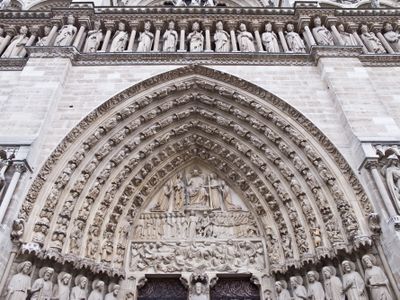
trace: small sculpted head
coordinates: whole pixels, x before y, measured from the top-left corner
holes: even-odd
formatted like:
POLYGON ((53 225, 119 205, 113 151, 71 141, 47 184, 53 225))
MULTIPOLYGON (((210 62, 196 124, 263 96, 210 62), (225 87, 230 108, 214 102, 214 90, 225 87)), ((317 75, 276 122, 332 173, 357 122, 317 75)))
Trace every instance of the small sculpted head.
POLYGON ((125 31, 125 23, 123 22, 119 22, 118 27, 119 31, 125 31))
POLYGON ((364 24, 362 25, 360 31, 361 29, 361 33, 368 33, 369 32, 368 27, 366 24, 364 24))
POLYGON ((321 26, 322 22, 321 23, 321 18, 318 16, 314 18, 314 26, 316 27, 321 26))
POLYGON ((326 266, 324 268, 323 266, 322 272, 324 279, 330 279, 332 275, 332 272, 330 267, 326 266))
POLYGON ((393 31, 393 27, 391 23, 386 23, 384 27, 384 31, 387 32, 393 31))
POLYGON ((269 21, 268 23, 266 23, 265 27, 265 31, 268 32, 272 32, 272 25, 269 21))
POLYGON ((20 30, 20 34, 26 35, 28 33, 28 29, 27 26, 21 26, 20 30))
POLYGON ((200 29, 200 25, 197 21, 193 23, 192 28, 193 31, 199 31, 200 29))
POLYGON ((147 32, 148 31, 151 29, 151 22, 150 21, 146 21, 144 24, 144 28, 147 32))
POLYGON ((248 30, 247 29, 247 28, 245 24, 243 23, 241 23, 239 27, 241 29, 239 30, 243 32, 248 30))
POLYGON ((95 30, 99 30, 101 27, 101 21, 98 20, 94 22, 94 28, 95 30))
POLYGON ((292 23, 288 23, 286 27, 287 31, 289 32, 293 32, 294 28, 294 25, 292 23))
POLYGON ((341 34, 341 32, 345 32, 345 29, 343 24, 341 22, 337 27, 338 30, 341 34))
POLYGON ((168 27, 170 30, 174 30, 175 28, 175 22, 174 21, 170 21, 168 27))
POLYGON ((367 269, 370 268, 372 268, 374 265, 373 260, 371 256, 367 254, 362 257, 362 261, 364 265, 367 269))
POLYGON ((216 24, 216 29, 219 30, 223 30, 223 25, 222 21, 218 21, 216 24))
POLYGON ((276 281, 278 282, 275 282, 275 289, 278 294, 280 294, 282 290, 283 289, 282 284, 280 281, 276 281))
POLYGON ((73 15, 69 15, 67 20, 69 25, 74 25, 75 23, 75 17, 73 15))
POLYGON ((195 291, 196 295, 201 295, 203 292, 203 286, 201 282, 197 282, 195 285, 195 291))

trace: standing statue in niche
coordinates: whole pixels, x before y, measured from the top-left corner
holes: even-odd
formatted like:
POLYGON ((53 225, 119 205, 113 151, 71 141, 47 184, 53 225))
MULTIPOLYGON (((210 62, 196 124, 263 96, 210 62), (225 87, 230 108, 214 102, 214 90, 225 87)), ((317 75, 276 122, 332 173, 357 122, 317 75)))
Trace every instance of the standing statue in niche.
POLYGON ((282 280, 280 281, 275 282, 275 289, 277 296, 277 300, 291 300, 291 297, 289 292, 287 289, 287 285, 286 281, 282 280))
POLYGON ((75 279, 75 287, 73 288, 72 289, 70 297, 70 300, 86 300, 87 298, 87 289, 88 279, 85 277, 81 275, 78 275, 75 279))
POLYGON ((103 300, 103 293, 105 284, 103 281, 99 280, 95 280, 92 285, 93 290, 92 291, 89 296, 88 300, 103 300))
POLYGON ((71 274, 65 272, 61 272, 58 276, 57 281, 57 285, 54 290, 55 290, 54 295, 56 300, 69 300, 70 298, 70 283, 72 278, 71 274))
POLYGON ((242 210, 242 208, 241 207, 234 204, 232 200, 231 192, 230 188, 226 185, 225 181, 222 180, 220 184, 220 189, 222 196, 222 200, 224 204, 226 209, 229 211, 233 211, 242 210))
POLYGON ((344 300, 345 297, 343 293, 343 288, 342 283, 338 277, 336 275, 336 270, 334 267, 330 266, 326 266, 322 268, 322 272, 324 281, 325 293, 326 300, 344 300))
POLYGON ((204 37, 201 30, 200 29, 200 25, 197 21, 193 23, 192 28, 192 32, 188 35, 187 39, 189 43, 190 47, 189 45, 190 52, 202 52, 204 48, 204 37))
POLYGON ((52 277, 54 273, 54 269, 53 269, 49 267, 44 267, 39 270, 39 278, 35 280, 32 286, 32 295, 30 299, 33 300, 52 300, 53 292, 53 288, 52 277))
POLYGON ((373 32, 370 32, 367 25, 363 24, 361 27, 361 38, 362 40, 365 44, 368 50, 372 52, 377 54, 382 53, 386 53, 386 51, 381 42, 376 36, 373 32))
POLYGON ((214 35, 215 47, 215 52, 229 52, 230 50, 230 36, 228 32, 224 31, 222 21, 218 21, 216 24, 216 30, 214 35))
POLYGON ((59 31, 54 43, 54 46, 70 46, 77 32, 77 28, 74 26, 75 22, 75 17, 71 15, 69 15, 67 21, 67 25, 62 26, 62 27, 59 31))
POLYGON ((358 46, 358 44, 356 40, 352 34, 345 31, 345 28, 343 23, 339 24, 337 28, 344 46, 358 46))
POLYGON ((99 21, 95 21, 94 24, 94 28, 93 30, 89 30, 87 34, 87 38, 85 43, 83 52, 91 53, 95 53, 99 48, 99 46, 104 37, 103 33, 101 29, 101 22, 99 21))
POLYGON ((241 23, 239 27, 239 29, 237 39, 239 44, 239 48, 241 52, 255 52, 254 39, 253 35, 249 32, 248 33, 247 28, 245 24, 243 23, 241 23))
POLYGON ((343 291, 347 297, 347 300, 368 300, 365 288, 365 284, 360 274, 355 271, 355 266, 353 262, 347 260, 342 262, 343 272, 344 270, 343 281, 343 291))
POLYGON ((393 29, 393 28, 392 24, 388 23, 386 23, 384 27, 384 32, 385 30, 384 36, 385 38, 388 42, 395 52, 400 52, 400 34, 397 30, 396 33, 393 29))
POLYGON ((163 51, 166 52, 175 52, 176 50, 177 45, 178 41, 178 34, 176 30, 175 29, 175 23, 174 21, 170 21, 168 27, 163 36, 163 42, 164 40, 163 47, 163 51))
POLYGON ((150 21, 146 21, 144 24, 144 31, 140 33, 140 35, 138 39, 139 43, 138 45, 137 52, 150 52, 151 50, 154 38, 154 34, 150 32, 151 27, 151 23, 150 21))
POLYGON ((27 36, 28 30, 27 26, 21 26, 19 33, 21 34, 14 36, 9 45, 1 57, 4 58, 16 58, 25 56, 26 52, 25 50, 25 46, 29 39, 27 36))
POLYGON ((115 32, 110 48, 110 52, 122 52, 124 51, 129 38, 129 36, 125 28, 126 27, 124 22, 119 22, 118 26, 118 30, 115 32))
POLYGON ((152 210, 153 211, 168 211, 169 206, 172 193, 172 186, 171 182, 167 182, 164 186, 162 195, 160 195, 158 200, 155 206, 152 210))
POLYGON ((314 20, 314 27, 312 30, 312 32, 317 43, 319 45, 327 46, 334 45, 333 37, 331 33, 326 27, 322 25, 320 17, 315 17, 314 20))
POLYGON ((50 42, 51 42, 50 37, 49 35, 51 31, 51 27, 47 25, 45 25, 43 31, 44 29, 44 33, 43 37, 39 37, 37 42, 36 45, 37 46, 49 46, 50 42))
POLYGON ((376 260, 374 256, 369 254, 362 256, 362 261, 364 265, 365 269, 365 281, 367 286, 370 290, 372 300, 391 300, 393 299, 390 293, 389 282, 385 274, 381 268, 376 265, 376 260))
POLYGON ((200 282, 196 282, 194 287, 194 291, 192 295, 190 295, 189 299, 192 300, 208 300, 209 298, 206 294, 206 289, 204 285, 200 282))
POLYGON ((398 161, 394 159, 389 159, 387 165, 382 168, 383 175, 387 178, 386 179, 387 185, 394 201, 400 201, 400 169, 398 166, 398 161))
POLYGON ((190 201, 190 205, 193 206, 207 207, 209 206, 208 199, 208 195, 206 190, 204 186, 204 180, 200 173, 198 169, 194 169, 192 173, 192 176, 188 181, 187 185, 188 193, 190 201))
POLYGON ((279 52, 280 51, 278 41, 276 34, 272 31, 272 25, 269 21, 265 26, 265 31, 262 35, 262 42, 264 46, 266 52, 271 53, 279 52))
POLYGON ((181 211, 185 203, 185 185, 182 179, 182 174, 180 173, 178 173, 175 180, 174 179, 173 188, 173 198, 175 203, 174 204, 174 210, 176 211, 181 211))
POLYGON ((107 294, 106 295, 104 300, 117 300, 118 294, 119 294, 120 286, 116 284, 111 284, 109 287, 109 293, 107 294))
POLYGON ((294 277, 290 277, 290 283, 292 287, 292 289, 294 300, 303 300, 308 299, 307 291, 305 287, 303 285, 303 280, 301 276, 292 276, 294 277))
POLYGON ((209 178, 209 186, 210 192, 209 190, 211 208, 214 209, 220 209, 221 207, 221 199, 220 184, 218 179, 215 174, 211 174, 209 178))
POLYGON ((17 265, 17 274, 12 276, 7 288, 6 300, 17 300, 26 299, 28 293, 31 289, 31 279, 30 274, 32 270, 32 263, 28 261, 25 261, 17 265))
POLYGON ((308 287, 308 292, 307 290, 308 295, 308 299, 315 300, 325 300, 325 295, 324 290, 321 283, 317 280, 319 280, 319 275, 317 272, 313 271, 309 271, 307 274, 308 282, 309 282, 308 287))
POLYGON ((294 53, 306 53, 306 50, 305 45, 298 33, 294 32, 294 25, 290 23, 288 23, 286 29, 287 29, 286 36, 286 42, 287 40, 288 48, 294 53))

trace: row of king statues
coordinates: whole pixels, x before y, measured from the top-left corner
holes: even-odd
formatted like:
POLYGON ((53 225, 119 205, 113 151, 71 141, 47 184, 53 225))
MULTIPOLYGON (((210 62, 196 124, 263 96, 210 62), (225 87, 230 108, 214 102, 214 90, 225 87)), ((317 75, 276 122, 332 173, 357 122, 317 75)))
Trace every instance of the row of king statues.
MULTIPOLYGON (((273 29, 273 23, 267 22, 264 27, 264 32, 260 35, 257 30, 253 33, 248 31, 246 23, 239 23, 236 33, 232 27, 229 32, 224 29, 224 24, 221 20, 216 22, 213 36, 204 33, 200 22, 194 21, 191 26, 191 30, 182 42, 182 31, 178 34, 176 22, 170 20, 159 39, 152 31, 152 24, 149 20, 144 22, 144 30, 139 33, 137 40, 129 33, 125 22, 120 21, 109 43, 103 32, 101 21, 95 21, 92 29, 86 32, 86 40, 77 42, 78 30, 75 25, 76 21, 74 16, 70 15, 66 24, 62 26, 54 37, 50 26, 44 26, 44 35, 35 42, 36 36, 32 34, 29 38, 27 26, 21 26, 18 33, 10 41, 4 37, 4 28, 0 28, 0 48, 5 50, 0 57, 5 58, 23 57, 27 54, 25 46, 76 46, 84 53, 107 52, 146 52, 159 51, 160 44, 162 52, 177 52, 181 51, 198 52, 208 51, 221 52, 229 52, 233 51, 279 53, 279 52, 304 53, 314 44, 310 39, 314 39, 316 45, 325 46, 363 46, 370 53, 378 54, 400 52, 400 33, 394 30, 392 24, 386 23, 383 30, 384 34, 371 32, 366 24, 360 24, 360 37, 357 32, 350 33, 346 31, 344 24, 338 24, 336 30, 330 30, 323 25, 320 17, 314 17, 313 22, 313 27, 305 43, 301 35, 295 31, 295 25, 291 23, 286 24, 286 31, 276 33, 273 29), (210 36, 210 41, 205 40, 210 36), (133 44, 137 46, 133 50, 133 44)), ((307 37, 307 31, 302 34, 307 37)))

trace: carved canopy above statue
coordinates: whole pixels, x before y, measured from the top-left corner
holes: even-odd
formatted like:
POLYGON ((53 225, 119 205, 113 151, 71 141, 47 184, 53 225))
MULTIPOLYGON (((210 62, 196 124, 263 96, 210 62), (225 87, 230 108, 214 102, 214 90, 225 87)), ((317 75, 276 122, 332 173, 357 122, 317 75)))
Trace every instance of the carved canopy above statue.
POLYGON ((20 212, 20 218, 26 222, 26 230, 21 240, 23 252, 73 265, 77 269, 85 267, 93 272, 120 275, 127 273, 156 273, 190 271, 186 259, 196 257, 198 265, 221 273, 252 269, 255 273, 286 272, 290 267, 299 268, 305 264, 336 256, 341 250, 351 254, 361 245, 370 243, 370 233, 364 216, 371 214, 371 206, 360 184, 343 158, 325 136, 309 121, 297 111, 279 98, 239 78, 200 66, 189 66, 162 74, 131 87, 110 99, 91 113, 70 132, 47 160, 33 183, 20 212), (241 253, 241 262, 229 255, 219 256, 220 251, 241 253), (214 257, 216 262, 208 261, 207 255, 214 257))

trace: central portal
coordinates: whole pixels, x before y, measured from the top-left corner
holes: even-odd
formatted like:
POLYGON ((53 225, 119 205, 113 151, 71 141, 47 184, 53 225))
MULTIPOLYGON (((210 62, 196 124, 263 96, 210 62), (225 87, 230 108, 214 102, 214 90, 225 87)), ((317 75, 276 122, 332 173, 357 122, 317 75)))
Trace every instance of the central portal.
POLYGON ((195 164, 181 170, 167 179, 162 188, 149 197, 148 203, 135 220, 131 239, 127 274, 140 279, 139 299, 169 299, 169 293, 173 290, 185 299, 185 288, 191 299, 210 299, 260 299, 259 289, 251 281, 251 275, 265 274, 267 268, 265 243, 261 237, 260 228, 254 215, 246 206, 236 190, 228 185, 223 178, 201 165, 195 164), (168 277, 178 273, 178 278, 168 277), (157 294, 164 289, 161 295, 157 294))

